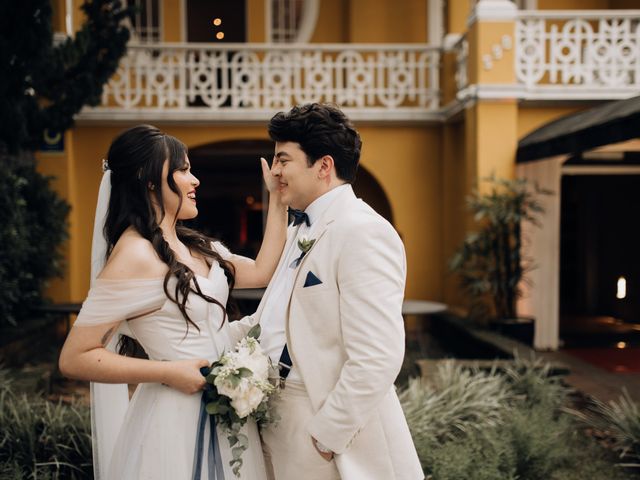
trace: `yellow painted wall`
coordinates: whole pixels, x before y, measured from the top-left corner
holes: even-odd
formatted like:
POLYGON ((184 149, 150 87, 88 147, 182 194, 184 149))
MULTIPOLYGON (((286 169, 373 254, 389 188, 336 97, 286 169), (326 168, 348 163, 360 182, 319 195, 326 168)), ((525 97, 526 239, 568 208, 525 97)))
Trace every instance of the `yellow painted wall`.
POLYGON ((465 237, 466 231, 466 219, 468 215, 465 204, 465 198, 469 191, 467 167, 467 144, 465 136, 466 124, 463 120, 444 124, 442 147, 443 151, 442 172, 442 256, 440 260, 442 272, 443 295, 442 300, 449 305, 459 305, 463 303, 463 299, 459 291, 457 278, 448 272, 448 263, 453 254, 465 237))
MULTIPOLYGON (((73 280, 71 294, 73 301, 81 301, 85 297, 89 287, 91 244, 94 215, 98 189, 101 177, 101 160, 105 157, 112 139, 120 132, 132 125, 124 125, 115 127, 79 127, 74 130, 74 142, 73 147, 77 161, 75 167, 77 179, 77 201, 73 204, 78 224, 75 240, 76 260, 70 266, 70 274, 73 280)), ((238 127, 158 125, 163 131, 180 139, 190 147, 221 140, 267 138, 264 127, 238 127)))
POLYGON ((247 0, 246 4, 247 20, 247 41, 251 43, 262 43, 266 41, 266 22, 265 18, 266 14, 265 12, 266 4, 265 0, 247 0))
POLYGON ((446 6, 446 10, 445 29, 446 33, 464 33, 467 29, 467 20, 469 13, 471 2, 468 0, 449 0, 445 2, 446 6))
MULTIPOLYGON (((37 166, 37 170, 42 174, 53 177, 51 185, 58 195, 69 202, 71 185, 70 178, 69 160, 67 152, 61 153, 54 153, 36 152, 37 166)), ((56 278, 51 280, 46 291, 47 296, 61 302, 66 302, 70 301, 71 295, 71 278, 68 274, 69 260, 71 253, 71 242, 74 240, 70 238, 61 246, 61 251, 66 260, 65 265, 65 271, 62 278, 56 278)))
POLYGON ((437 300, 442 298, 442 266, 440 262, 442 255, 441 231, 442 217, 442 195, 441 168, 442 162, 441 127, 408 127, 398 126, 372 127, 364 126, 358 128, 363 141, 362 163, 379 182, 388 196, 393 212, 396 227, 404 241, 408 263, 408 273, 406 297, 437 300))
POLYGON ((65 272, 63 278, 52 279, 45 295, 59 302, 75 301, 74 293, 75 281, 74 269, 78 262, 78 243, 77 196, 77 181, 73 143, 73 132, 69 131, 65 133, 64 143, 65 147, 64 152, 56 153, 36 152, 37 170, 42 174, 55 177, 51 187, 72 206, 68 219, 68 228, 69 238, 62 247, 62 252, 65 256, 65 272))
POLYGON ((65 16, 66 12, 65 7, 64 0, 51 0, 52 12, 52 26, 53 32, 66 32, 65 21, 65 16))
POLYGON ((161 4, 161 19, 162 23, 161 34, 161 38, 163 42, 183 42, 182 32, 185 19, 183 18, 182 13, 183 13, 180 5, 181 1, 179 0, 164 0, 161 4))
POLYGON ((349 41, 349 23, 350 15, 349 2, 346 0, 320 0, 317 24, 310 41, 312 43, 340 43, 349 41))
POLYGON ((482 84, 490 83, 505 84, 513 83, 516 81, 514 68, 515 58, 515 49, 503 50, 501 58, 497 59, 493 56, 493 49, 497 46, 501 46, 501 40, 503 36, 507 36, 514 40, 515 22, 483 22, 477 24, 477 46, 475 50, 477 54, 478 82, 482 84), (486 55, 492 55, 491 69, 486 69, 481 60, 486 55))
POLYGON ((528 106, 530 107, 520 108, 518 112, 518 139, 521 139, 538 128, 554 120, 588 107, 584 106, 580 107, 575 106, 571 107, 553 106, 538 107, 528 106))
POLYGON ((518 138, 517 133, 517 104, 515 100, 505 100, 503 101, 486 101, 480 102, 471 109, 476 121, 476 138, 471 140, 476 144, 476 166, 475 179, 482 179, 494 173, 498 176, 508 178, 513 177, 515 170, 514 164, 518 138))
POLYGON ((423 0, 396 0, 392 2, 385 0, 349 0, 349 41, 355 43, 427 43, 427 2, 423 0))
MULTIPOLYGON (((441 152, 439 127, 364 127, 359 128, 363 141, 362 165, 378 180, 390 200, 396 225, 404 240, 409 262, 407 298, 441 299, 442 293, 441 276, 442 272, 441 218, 441 152)), ((66 291, 51 289, 49 293, 58 301, 83 301, 89 287, 91 239, 97 193, 101 175, 101 159, 105 156, 111 140, 128 125, 114 127, 77 127, 73 132, 73 139, 69 149, 76 161, 68 162, 75 178, 74 193, 67 191, 65 196, 73 207, 72 240, 66 291)), ((190 147, 225 140, 268 138, 264 127, 185 126, 173 125, 158 125, 166 132, 182 140, 190 147)), ((54 173, 56 163, 49 159, 43 164, 50 173, 54 173)))

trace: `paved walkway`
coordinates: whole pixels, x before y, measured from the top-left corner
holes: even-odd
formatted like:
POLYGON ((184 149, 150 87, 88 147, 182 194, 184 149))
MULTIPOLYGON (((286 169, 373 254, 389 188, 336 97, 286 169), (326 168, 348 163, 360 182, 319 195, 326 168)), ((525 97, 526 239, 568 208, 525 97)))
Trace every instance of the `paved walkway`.
MULTIPOLYGON (((587 395, 605 402, 618 399, 625 388, 636 402, 640 402, 640 373, 615 373, 593 365, 563 351, 549 352, 538 352, 517 341, 499 335, 491 331, 474 327, 461 320, 450 317, 446 320, 455 323, 477 339, 492 345, 497 349, 509 355, 517 354, 521 359, 529 359, 533 356, 543 359, 548 362, 557 370, 569 372, 564 378, 569 385, 587 395)), ((423 375, 429 375, 430 369, 435 368, 438 358, 443 358, 439 352, 433 352, 429 345, 433 340, 428 332, 424 330, 417 325, 413 325, 406 338, 419 347, 417 351, 415 348, 407 350, 408 361, 417 361, 423 375), (424 362, 420 362, 426 357, 432 357, 424 362)), ((433 321, 443 321, 433 317, 433 321)))

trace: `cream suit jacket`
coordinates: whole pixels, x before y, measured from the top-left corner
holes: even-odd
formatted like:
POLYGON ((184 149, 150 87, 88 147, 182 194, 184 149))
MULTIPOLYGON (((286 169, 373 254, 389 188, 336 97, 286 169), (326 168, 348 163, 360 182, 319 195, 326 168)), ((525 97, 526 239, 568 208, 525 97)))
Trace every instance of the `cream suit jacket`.
MULTIPOLYGON (((404 326, 401 314, 406 274, 406 263, 403 244, 393 227, 364 202, 356 198, 350 186, 338 195, 313 227, 315 242, 298 266, 292 293, 287 310, 286 329, 289 352, 308 392, 315 414, 308 426, 309 434, 336 453, 336 464, 343 480, 422 480, 424 476, 393 384, 404 358, 404 326), (323 283, 304 287, 309 271, 323 283)), ((270 283, 256 313, 240 322, 235 329, 240 336, 259 319, 272 286, 270 283)), ((287 244, 293 241, 296 231, 291 229, 287 244)))

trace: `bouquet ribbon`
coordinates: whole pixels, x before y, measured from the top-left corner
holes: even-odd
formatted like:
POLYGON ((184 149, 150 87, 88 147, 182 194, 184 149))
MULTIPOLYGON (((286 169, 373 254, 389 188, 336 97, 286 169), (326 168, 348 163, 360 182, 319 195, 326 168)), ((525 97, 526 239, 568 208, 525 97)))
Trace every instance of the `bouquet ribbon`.
MULTIPOLYGON (((207 400, 205 391, 202 395, 202 399, 200 403, 200 408, 196 441, 196 447, 194 456, 192 480, 201 480, 202 466, 204 459, 204 446, 206 425, 208 416, 210 427, 210 437, 209 448, 207 449, 208 469, 208 476, 209 480, 224 480, 224 474, 222 466, 222 461, 219 446, 217 439, 215 418, 206 412, 206 406, 207 400)), ((209 374, 209 368, 203 367, 200 372, 205 376, 209 374)), ((207 383, 206 388, 211 389, 211 385, 207 383)))

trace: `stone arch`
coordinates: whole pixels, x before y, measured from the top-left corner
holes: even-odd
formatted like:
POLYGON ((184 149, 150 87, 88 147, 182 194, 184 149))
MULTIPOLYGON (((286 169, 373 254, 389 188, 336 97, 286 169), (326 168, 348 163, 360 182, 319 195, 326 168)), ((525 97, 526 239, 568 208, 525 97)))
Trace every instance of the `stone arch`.
MULTIPOLYGON (((273 142, 266 139, 239 139, 219 141, 190 147, 189 156, 193 171, 201 183, 197 193, 199 216, 190 223, 199 230, 223 241, 235 252, 254 257, 261 242, 264 222, 263 213, 266 197, 263 188, 259 158, 263 157, 270 159, 273 155, 273 142)), ((390 203, 381 185, 369 171, 361 165, 354 185, 355 193, 393 224, 393 216, 390 203)))

